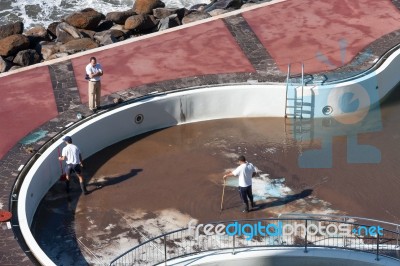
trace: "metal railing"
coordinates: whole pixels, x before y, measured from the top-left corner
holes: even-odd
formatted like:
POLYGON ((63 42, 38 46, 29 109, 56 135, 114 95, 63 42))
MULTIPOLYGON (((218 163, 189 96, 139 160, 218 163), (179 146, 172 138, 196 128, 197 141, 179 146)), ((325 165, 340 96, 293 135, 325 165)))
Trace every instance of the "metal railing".
POLYGON ((384 227, 388 223, 372 220, 362 224, 354 222, 347 215, 345 219, 329 219, 313 217, 307 218, 280 218, 258 219, 214 222, 207 226, 203 225, 195 227, 181 229, 152 238, 129 250, 113 260, 109 265, 154 265, 162 263, 166 263, 170 260, 209 251, 230 250, 234 255, 238 248, 301 247, 306 252, 312 247, 319 247, 352 250, 376 254, 375 260, 379 260, 380 256, 384 256, 400 260, 399 231, 399 225, 394 226, 392 230, 384 227), (225 229, 229 231, 229 235, 225 233, 225 229), (232 228, 237 230, 233 232, 232 228))

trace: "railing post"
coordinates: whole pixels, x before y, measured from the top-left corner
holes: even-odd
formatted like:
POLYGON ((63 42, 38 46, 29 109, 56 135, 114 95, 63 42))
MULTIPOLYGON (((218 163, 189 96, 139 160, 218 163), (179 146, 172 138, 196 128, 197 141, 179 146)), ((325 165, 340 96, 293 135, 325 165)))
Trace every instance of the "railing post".
POLYGON ((376 257, 376 261, 379 261, 379 236, 380 236, 378 232, 377 234, 377 246, 376 257))
POLYGON ((304 253, 308 253, 307 246, 308 242, 307 238, 308 234, 307 231, 308 233, 308 221, 306 218, 305 225, 305 248, 304 253))
POLYGON ((166 240, 166 235, 164 235, 164 265, 167 265, 167 255, 166 240))
POLYGON ((232 255, 235 255, 235 236, 236 236, 234 233, 233 238, 233 246, 232 255))

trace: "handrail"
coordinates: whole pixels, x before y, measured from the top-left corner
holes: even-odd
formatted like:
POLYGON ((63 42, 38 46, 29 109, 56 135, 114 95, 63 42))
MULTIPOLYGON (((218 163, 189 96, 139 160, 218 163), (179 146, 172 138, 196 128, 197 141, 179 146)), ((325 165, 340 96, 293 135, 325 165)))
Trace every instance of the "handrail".
POLYGON ((287 105, 288 91, 289 87, 290 71, 290 64, 288 64, 288 69, 286 81, 286 88, 285 103, 285 117, 287 117, 287 105))
MULTIPOLYGON (((255 224, 264 224, 264 229, 268 225, 279 225, 281 229, 291 227, 296 229, 292 231, 292 235, 283 234, 282 232, 273 235, 271 231, 262 235, 252 235, 253 239, 247 240, 244 233, 231 235, 205 234, 203 229, 197 230, 198 236, 192 234, 189 228, 183 228, 157 236, 142 243, 130 249, 114 259, 110 262, 110 266, 123 264, 124 265, 134 265, 134 263, 155 265, 179 258, 204 252, 230 249, 233 255, 234 255, 238 247, 242 248, 257 247, 269 248, 274 247, 303 247, 305 253, 313 247, 335 248, 359 251, 376 254, 376 260, 383 256, 400 261, 398 240, 400 232, 389 230, 382 227, 380 233, 371 234, 371 228, 376 229, 375 225, 368 225, 345 221, 342 219, 355 218, 348 216, 332 216, 340 219, 294 218, 278 218, 250 219, 210 222, 209 225, 215 225, 222 224, 226 226, 233 223, 248 224, 252 222, 255 224), (321 234, 320 228, 322 224, 327 228, 331 225, 338 229, 342 225, 349 227, 344 235, 340 235, 338 231, 330 232, 326 229, 325 233, 321 234), (164 251, 162 258, 158 256, 158 252, 152 252, 151 246, 156 245, 163 245, 164 251), (317 223, 320 227, 316 229, 317 223)), ((359 217, 359 219, 363 219, 371 221, 376 221, 382 224, 387 222, 359 217)), ((328 215, 318 214, 321 218, 328 215)), ((392 223, 387 224, 400 226, 392 223)), ((261 232, 254 229, 254 232, 261 232)))

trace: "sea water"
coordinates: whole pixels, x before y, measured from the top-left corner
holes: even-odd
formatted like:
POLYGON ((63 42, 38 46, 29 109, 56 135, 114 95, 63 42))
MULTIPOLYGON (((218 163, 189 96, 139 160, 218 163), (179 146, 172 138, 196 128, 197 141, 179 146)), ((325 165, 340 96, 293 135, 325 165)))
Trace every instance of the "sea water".
MULTIPOLYGON (((124 11, 133 7, 134 0, 90 0, 86 1, 74 0, 54 0, 50 1, 46 0, 0 0, 0 25, 4 25, 10 23, 23 20, 25 29, 40 25, 46 27, 51 23, 55 21, 59 21, 67 15, 85 8, 92 8, 106 15, 108 13, 114 11, 124 11)), ((182 7, 189 8, 196 4, 204 3, 206 4, 210 2, 209 0, 162 0, 168 8, 178 8, 182 7)))

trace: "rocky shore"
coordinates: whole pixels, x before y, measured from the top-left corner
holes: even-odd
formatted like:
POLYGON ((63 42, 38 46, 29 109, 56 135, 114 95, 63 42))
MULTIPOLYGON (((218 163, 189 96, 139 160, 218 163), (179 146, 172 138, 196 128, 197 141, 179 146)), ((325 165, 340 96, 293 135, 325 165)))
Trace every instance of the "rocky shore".
POLYGON ((241 0, 215 0, 208 4, 195 5, 189 9, 183 8, 168 8, 161 0, 136 0, 133 8, 122 12, 111 12, 105 15, 91 8, 85 9, 71 14, 56 22, 51 23, 48 27, 38 26, 25 30, 22 22, 17 22, 0 27, 0 73, 10 71, 45 61, 63 57, 80 52, 154 32, 161 31, 178 26, 225 13, 234 10, 250 6, 264 1, 250 0, 245 3, 241 0))

